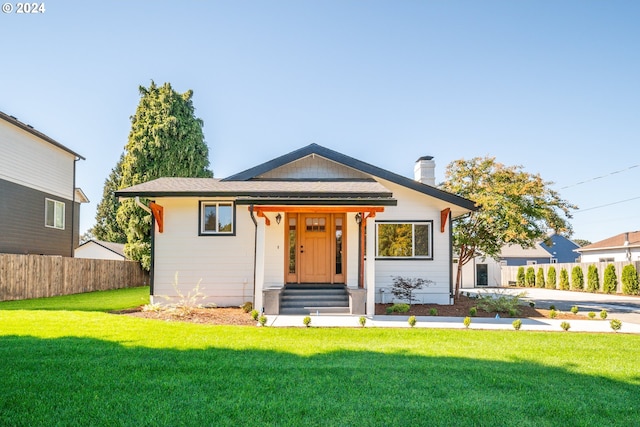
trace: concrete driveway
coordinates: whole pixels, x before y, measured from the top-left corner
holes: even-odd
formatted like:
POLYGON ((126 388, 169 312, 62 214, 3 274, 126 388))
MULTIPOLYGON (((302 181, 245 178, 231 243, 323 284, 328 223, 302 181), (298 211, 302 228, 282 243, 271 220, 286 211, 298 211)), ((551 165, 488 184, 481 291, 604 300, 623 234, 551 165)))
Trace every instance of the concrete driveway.
POLYGON ((498 294, 504 292, 515 295, 522 292, 527 292, 523 300, 535 302, 537 307, 548 309, 550 305, 555 305, 557 310, 568 312, 572 306, 578 306, 580 314, 586 314, 592 311, 598 313, 603 309, 607 311, 610 319, 615 318, 625 322, 636 323, 640 324, 640 297, 634 296, 598 294, 583 292, 554 290, 535 288, 476 288, 472 289, 462 289, 461 292, 475 294, 491 293, 498 294))

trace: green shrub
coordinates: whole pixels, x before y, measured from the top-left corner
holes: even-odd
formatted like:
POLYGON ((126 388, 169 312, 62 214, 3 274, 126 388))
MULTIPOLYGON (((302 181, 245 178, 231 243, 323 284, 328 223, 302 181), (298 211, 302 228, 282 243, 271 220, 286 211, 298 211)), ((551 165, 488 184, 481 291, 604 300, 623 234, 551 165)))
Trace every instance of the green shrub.
POLYGON ((570 310, 573 314, 577 314, 579 311, 579 307, 577 306, 572 306, 570 310))
POLYGON ((435 308, 430 308, 429 313, 432 316, 437 316, 437 309, 435 308))
POLYGON ((468 316, 464 318, 463 323, 466 328, 470 328, 469 327, 471 323, 471 317, 468 316))
POLYGON ((555 319, 557 316, 557 311, 555 310, 550 310, 549 315, 549 316, 551 319, 555 319))
POLYGON ((589 312, 588 315, 589 319, 594 319, 596 316, 595 312, 589 312))
POLYGON ((527 287, 535 287, 535 271, 533 267, 529 267, 526 269, 525 282, 527 287))
POLYGON ((518 311, 518 307, 521 302, 520 298, 526 295, 525 291, 517 295, 512 295, 505 292, 496 292, 497 295, 494 296, 490 294, 479 294, 477 307, 487 312, 509 313, 512 308, 518 311))
POLYGON ((638 295, 640 292, 640 287, 638 278, 638 274, 634 265, 630 264, 624 267, 622 271, 621 279, 622 283, 622 290, 624 294, 631 295, 638 295))
POLYGON ((309 316, 307 316, 303 318, 303 323, 306 327, 310 327, 311 321, 311 317, 309 316))
POLYGON ((572 269, 571 280, 571 289, 574 290, 583 290, 584 288, 584 276, 582 268, 580 266, 576 266, 572 269))
POLYGON ((541 288, 545 288, 545 280, 544 269, 540 266, 537 271, 536 280, 536 287, 541 288))
POLYGON ((473 317, 475 317, 477 314, 477 308, 475 307, 471 307, 469 310, 469 315, 473 317))
POLYGON ((406 303, 396 303, 391 306, 391 308, 393 313, 405 313, 409 311, 410 307, 410 305, 406 303))
POLYGON ((559 287, 560 290, 568 290, 570 289, 569 280, 569 276, 568 272, 565 268, 561 268, 560 272, 559 287))
POLYGON ((261 315, 258 320, 260 324, 260 325, 264 327, 266 324, 268 319, 267 318, 265 315, 261 315))
POLYGON ((393 313, 393 308, 392 306, 388 306, 387 308, 386 306, 386 314, 388 314, 388 315, 393 313))
POLYGON ((255 310, 252 310, 250 314, 253 319, 257 321, 259 316, 259 312, 258 311, 254 309, 255 310))
POLYGON ((560 324, 561 328, 565 331, 568 331, 570 328, 570 323, 566 321, 564 321, 560 324))
POLYGON ((602 310, 600 313, 600 317, 603 321, 604 320, 608 317, 608 314, 606 310, 602 310))
POLYGON ((408 319, 408 323, 412 328, 416 325, 417 321, 415 316, 410 316, 408 319))
POLYGON ((517 316, 518 312, 515 308, 511 308, 510 310, 509 308, 509 315, 510 317, 514 317, 517 316))
POLYGON ((529 305, 531 308, 535 308, 536 303, 534 301, 530 301, 529 304, 529 305))
POLYGON ((512 324, 513 328, 517 331, 521 329, 522 323, 521 319, 517 319, 512 322, 512 324))
POLYGON ((609 294, 616 293, 617 291, 618 282, 615 267, 613 264, 608 264, 604 271, 604 275, 603 292, 609 294))
POLYGON ((556 287, 556 271, 554 266, 550 266, 548 270, 547 275, 546 288, 551 289, 555 289, 556 287))
POLYGON ((612 319, 610 322, 610 326, 612 330, 616 331, 616 332, 620 330, 622 326, 622 322, 620 320, 616 319, 612 319))
POLYGON ((555 310, 556 308, 556 306, 552 304, 549 306, 550 311, 551 310, 555 310))
POLYGON ((367 320, 368 319, 364 316, 360 316, 359 318, 359 322, 362 327, 365 327, 367 320))
POLYGON ((245 303, 241 305, 242 310, 246 313, 252 312, 253 306, 252 302, 248 301, 250 302, 245 302, 245 303))
POLYGON ((525 270, 523 266, 520 266, 517 271, 516 282, 517 286, 520 287, 524 287, 525 285, 525 270))
POLYGON ((596 265, 592 264, 588 266, 587 279, 587 291, 593 293, 598 292, 600 287, 599 280, 598 269, 596 265))

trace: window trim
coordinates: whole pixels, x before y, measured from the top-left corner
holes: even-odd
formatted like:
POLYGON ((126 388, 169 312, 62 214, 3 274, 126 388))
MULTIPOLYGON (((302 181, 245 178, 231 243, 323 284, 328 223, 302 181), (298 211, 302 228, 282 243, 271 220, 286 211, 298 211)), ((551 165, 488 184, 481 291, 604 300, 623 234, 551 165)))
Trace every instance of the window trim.
POLYGON ((65 230, 66 216, 66 203, 53 199, 49 198, 45 198, 45 228, 51 228, 59 230, 65 230), (53 217, 53 225, 49 225, 47 222, 48 218, 49 206, 49 202, 53 203, 54 210, 53 217), (56 226, 56 217, 57 217, 56 213, 59 206, 63 207, 62 208, 62 226, 60 227, 56 226))
MULTIPOLYGON (((380 220, 375 222, 375 248, 376 254, 375 259, 382 261, 429 261, 434 259, 433 251, 434 239, 434 233, 433 220, 380 220), (429 255, 425 256, 395 257, 381 256, 378 254, 379 248, 378 224, 411 224, 414 226, 412 230, 414 237, 415 233, 415 225, 428 225, 429 229, 428 233, 429 237, 428 250, 429 255)), ((415 251, 415 238, 412 242, 413 246, 413 250, 415 251)))
POLYGON ((230 200, 203 200, 199 201, 198 218, 198 236, 236 236, 236 206, 234 201, 230 200), (209 231, 205 231, 204 222, 204 211, 205 207, 215 205, 216 207, 216 213, 217 215, 220 204, 227 205, 231 205, 232 213, 232 218, 231 222, 232 232, 209 231))

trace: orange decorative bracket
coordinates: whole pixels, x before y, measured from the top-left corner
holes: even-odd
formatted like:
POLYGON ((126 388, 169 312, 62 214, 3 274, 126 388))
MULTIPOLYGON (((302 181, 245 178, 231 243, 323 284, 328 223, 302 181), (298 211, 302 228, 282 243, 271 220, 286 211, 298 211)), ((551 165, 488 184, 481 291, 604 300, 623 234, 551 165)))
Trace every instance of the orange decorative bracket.
POLYGON ((270 226, 270 219, 265 215, 263 210, 262 209, 258 207, 257 209, 256 207, 256 213, 258 217, 265 218, 265 224, 266 226, 270 226))
POLYGON ((447 222, 450 212, 450 208, 447 208, 441 211, 441 233, 444 233, 445 231, 446 222, 447 222))
POLYGON ((149 206, 155 219, 155 220, 158 225, 158 229, 159 233, 163 233, 163 206, 159 205, 154 202, 150 202, 149 206))

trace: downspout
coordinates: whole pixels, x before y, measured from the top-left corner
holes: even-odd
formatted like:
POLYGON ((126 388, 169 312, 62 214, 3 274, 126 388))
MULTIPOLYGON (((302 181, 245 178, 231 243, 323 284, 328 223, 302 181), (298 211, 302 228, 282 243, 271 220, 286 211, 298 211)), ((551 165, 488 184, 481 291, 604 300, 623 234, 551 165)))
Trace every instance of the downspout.
POLYGON ((150 230, 151 249, 150 247, 151 253, 150 268, 149 275, 150 295, 154 295, 154 262, 155 258, 154 254, 155 244, 155 218, 150 208, 144 204, 140 201, 139 196, 135 196, 135 203, 141 208, 150 214, 151 214, 151 232, 150 230))
POLYGON ((255 303, 256 278, 256 274, 257 244, 257 238, 258 224, 256 219, 254 215, 254 206, 252 203, 249 207, 250 216, 253 222, 255 227, 254 236, 254 246, 253 269, 253 289, 252 298, 254 305, 255 303))
MULTIPOLYGON (((449 256, 450 258, 449 265, 453 267, 453 237, 452 216, 450 211, 448 220, 449 224, 449 256)), ((454 293, 453 274, 453 270, 450 273, 449 288, 450 286, 450 301, 455 298, 454 293)), ((456 268, 456 281, 457 279, 458 272, 456 268)), ((458 261, 460 264, 460 257, 458 261)), ((459 279, 462 281, 462 278, 459 279)))
POLYGON ((70 257, 74 257, 75 253, 74 252, 75 247, 74 242, 75 220, 75 199, 76 177, 76 162, 80 159, 75 156, 73 164, 73 179, 72 188, 71 221, 71 240, 70 253, 70 257))

